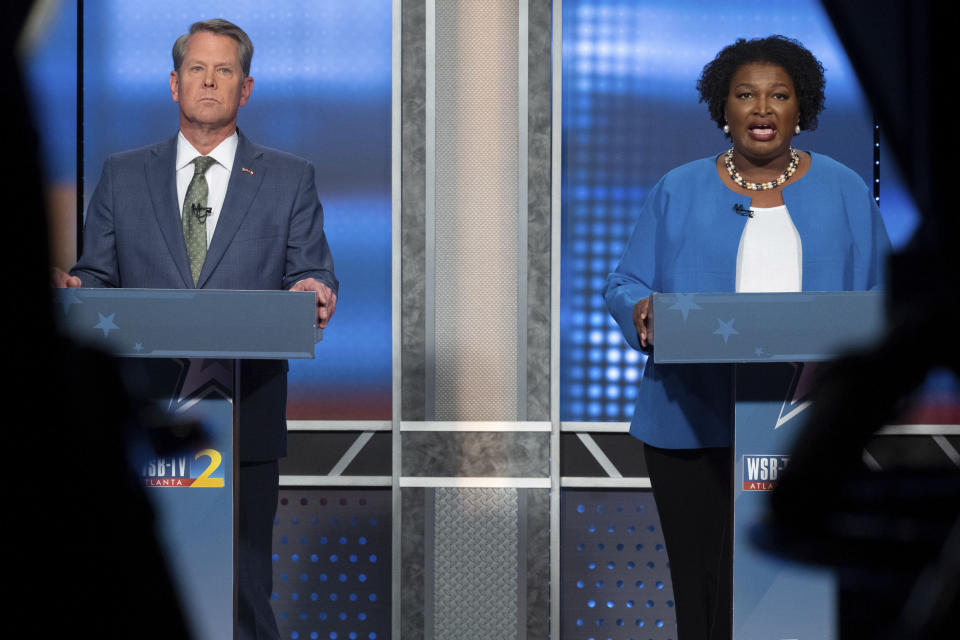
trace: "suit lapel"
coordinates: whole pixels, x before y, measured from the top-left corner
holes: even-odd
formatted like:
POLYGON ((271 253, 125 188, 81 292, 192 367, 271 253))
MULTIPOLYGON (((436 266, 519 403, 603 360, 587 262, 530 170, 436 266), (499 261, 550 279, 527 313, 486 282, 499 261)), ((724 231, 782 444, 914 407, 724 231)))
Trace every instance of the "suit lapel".
POLYGON ((165 243, 186 287, 193 288, 193 281, 183 235, 181 216, 178 205, 175 168, 177 141, 176 137, 152 149, 145 166, 146 180, 155 215, 165 243))
POLYGON ((237 150, 223 206, 198 281, 197 288, 203 287, 223 257, 233 238, 246 215, 262 182, 266 170, 260 162, 262 154, 240 131, 237 150))

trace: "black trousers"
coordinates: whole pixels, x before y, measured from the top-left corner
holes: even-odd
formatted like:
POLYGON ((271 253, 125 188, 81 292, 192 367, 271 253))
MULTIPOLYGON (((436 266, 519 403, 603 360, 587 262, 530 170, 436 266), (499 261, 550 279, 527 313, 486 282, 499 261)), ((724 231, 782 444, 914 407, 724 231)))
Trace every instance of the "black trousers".
POLYGON ((277 460, 239 463, 238 550, 238 635, 240 640, 276 640, 279 635, 270 599, 272 588, 272 545, 273 523, 277 508, 279 472, 277 460))
POLYGON ((644 444, 645 457, 664 536, 669 560, 676 607, 678 640, 727 640, 731 637, 732 615, 732 454, 730 448, 686 449, 675 450, 658 448, 644 444))

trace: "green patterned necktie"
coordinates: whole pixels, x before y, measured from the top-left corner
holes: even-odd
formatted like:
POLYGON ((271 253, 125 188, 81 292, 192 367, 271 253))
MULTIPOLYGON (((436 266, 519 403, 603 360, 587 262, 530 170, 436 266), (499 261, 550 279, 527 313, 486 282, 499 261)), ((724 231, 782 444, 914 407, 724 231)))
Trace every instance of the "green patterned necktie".
POLYGON ((205 259, 207 247, 207 238, 205 221, 210 212, 207 207, 208 187, 204 174, 216 161, 211 157, 199 156, 192 161, 195 165, 195 171, 192 179, 188 186, 182 210, 183 231, 194 284, 196 285, 205 259))

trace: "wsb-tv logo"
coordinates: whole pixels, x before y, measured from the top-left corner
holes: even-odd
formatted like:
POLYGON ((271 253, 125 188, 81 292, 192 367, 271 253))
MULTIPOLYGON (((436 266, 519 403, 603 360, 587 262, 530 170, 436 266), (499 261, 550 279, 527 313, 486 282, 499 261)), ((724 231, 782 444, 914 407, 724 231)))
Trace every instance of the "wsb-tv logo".
POLYGON ((163 487, 224 488, 224 476, 222 466, 222 456, 219 451, 212 449, 205 449, 200 451, 190 460, 188 456, 163 457, 150 460, 141 467, 141 474, 147 487, 163 487))
POLYGON ((776 455, 743 455, 743 491, 772 491, 780 474, 786 469, 790 456, 776 455))

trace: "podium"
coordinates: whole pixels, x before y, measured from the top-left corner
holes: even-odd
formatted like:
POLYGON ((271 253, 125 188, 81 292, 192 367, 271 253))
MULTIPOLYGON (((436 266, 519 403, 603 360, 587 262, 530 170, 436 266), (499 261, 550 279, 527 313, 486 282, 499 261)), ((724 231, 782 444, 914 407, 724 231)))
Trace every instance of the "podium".
POLYGON ((788 452, 805 419, 814 363, 832 359, 843 351, 866 344, 879 337, 883 329, 883 296, 877 292, 814 292, 808 293, 680 294, 654 294, 654 358, 656 363, 728 363, 735 367, 735 424, 733 438, 733 639, 752 640, 759 638, 814 638, 828 640, 836 637, 835 589, 832 575, 826 570, 792 564, 752 548, 749 531, 759 523, 778 476, 789 463, 788 452))
POLYGON ((204 445, 196 450, 157 456, 144 437, 129 454, 155 512, 157 535, 165 549, 170 570, 179 591, 182 606, 196 638, 230 640, 236 637, 236 427, 238 414, 239 370, 237 359, 312 359, 319 331, 315 328, 315 295, 311 292, 117 289, 62 289, 54 291, 61 330, 77 341, 121 357, 125 380, 132 381, 139 395, 150 397, 176 420, 198 422, 204 427, 204 445))

